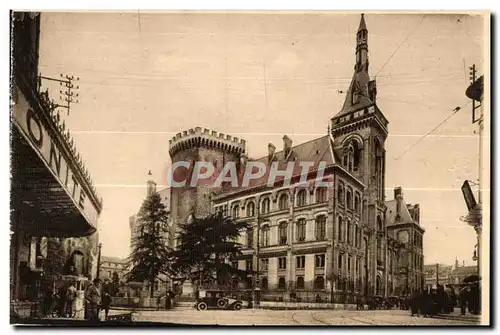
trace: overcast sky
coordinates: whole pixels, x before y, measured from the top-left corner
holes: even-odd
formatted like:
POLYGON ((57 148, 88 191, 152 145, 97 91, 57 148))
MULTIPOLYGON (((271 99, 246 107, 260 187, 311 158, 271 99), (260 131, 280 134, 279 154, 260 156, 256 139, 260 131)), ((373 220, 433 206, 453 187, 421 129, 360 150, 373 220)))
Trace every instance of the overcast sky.
MULTIPOLYGON (((165 170, 170 163, 168 140, 178 132, 197 126, 208 128, 247 139, 250 157, 259 157, 267 154, 267 143, 272 142, 280 149, 283 135, 288 134, 296 145, 325 134, 330 120, 341 109, 344 97, 338 90, 346 90, 353 73, 356 31, 359 24, 359 14, 316 13, 302 14, 144 13, 42 13, 40 70, 43 75, 57 77, 61 73, 80 76, 80 101, 65 118, 105 205, 98 226, 104 255, 126 257, 130 250, 129 216, 137 212, 144 198, 148 170, 152 170, 154 179, 163 184, 165 170)), ((458 219, 467 212, 460 187, 465 179, 478 180, 478 136, 473 133, 478 128, 471 124, 470 104, 399 159, 400 155, 452 113, 453 109, 469 102, 464 93, 468 85, 466 67, 474 63, 483 72, 483 19, 479 16, 451 15, 383 15, 366 13, 371 77, 377 74, 378 105, 389 121, 389 136, 387 140, 386 197, 392 200, 394 187, 402 185, 407 203, 421 203, 421 225, 425 228, 424 243, 425 263, 454 263, 456 257, 472 265, 472 254, 476 239, 474 230, 458 219)), ((49 87, 57 98, 59 87, 49 87)))

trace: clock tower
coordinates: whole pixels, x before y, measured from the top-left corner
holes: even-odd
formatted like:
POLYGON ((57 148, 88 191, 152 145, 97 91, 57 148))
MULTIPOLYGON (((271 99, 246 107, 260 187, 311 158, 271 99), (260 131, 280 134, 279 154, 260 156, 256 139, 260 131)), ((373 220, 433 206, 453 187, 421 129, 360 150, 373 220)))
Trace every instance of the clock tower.
POLYGON ((377 94, 376 81, 370 79, 369 73, 368 44, 368 32, 363 13, 356 36, 356 44, 354 73, 341 110, 331 120, 331 133, 334 139, 334 151, 339 158, 344 169, 359 179, 365 186, 363 197, 363 215, 362 224, 365 237, 368 258, 365 262, 365 275, 363 279, 366 294, 385 295, 386 261, 386 248, 387 238, 385 220, 385 143, 388 133, 388 122, 377 104, 377 94))

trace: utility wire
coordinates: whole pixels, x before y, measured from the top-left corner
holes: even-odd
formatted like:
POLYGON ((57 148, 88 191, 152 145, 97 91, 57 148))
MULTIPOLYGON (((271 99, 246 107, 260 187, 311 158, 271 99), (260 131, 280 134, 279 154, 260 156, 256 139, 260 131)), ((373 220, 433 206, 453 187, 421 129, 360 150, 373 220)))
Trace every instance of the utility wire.
POLYGON ((419 143, 428 136, 444 124, 459 111, 469 104, 471 102, 470 101, 465 104, 454 109, 452 114, 447 117, 434 128, 426 134, 419 139, 411 146, 400 155, 395 158, 395 160, 397 160, 407 153, 419 143))
POLYGON ((403 45, 408 39, 416 30, 421 24, 423 21, 426 15, 423 15, 421 19, 414 28, 405 38, 400 44, 394 51, 382 66, 377 72, 374 77, 376 77, 385 66, 386 66, 396 53, 403 45))

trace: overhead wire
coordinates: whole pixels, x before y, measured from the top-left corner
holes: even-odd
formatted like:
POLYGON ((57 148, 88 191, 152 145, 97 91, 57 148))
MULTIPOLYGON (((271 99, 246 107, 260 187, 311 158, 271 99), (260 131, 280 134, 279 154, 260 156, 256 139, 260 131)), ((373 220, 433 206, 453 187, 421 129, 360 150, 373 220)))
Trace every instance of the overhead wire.
POLYGON ((420 138, 412 145, 401 154, 395 158, 395 161, 399 159, 407 153, 417 145, 423 140, 444 124, 449 120, 457 113, 470 103, 470 101, 468 101, 468 102, 461 106, 457 107, 453 109, 453 113, 448 116, 435 127, 426 134, 420 138))

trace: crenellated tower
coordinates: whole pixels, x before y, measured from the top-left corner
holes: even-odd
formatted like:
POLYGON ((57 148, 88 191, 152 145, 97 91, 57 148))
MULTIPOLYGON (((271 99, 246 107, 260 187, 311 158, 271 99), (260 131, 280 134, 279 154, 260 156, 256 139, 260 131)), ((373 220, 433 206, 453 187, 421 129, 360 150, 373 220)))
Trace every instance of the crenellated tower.
POLYGON ((212 163, 215 169, 214 176, 218 175, 227 162, 235 162, 238 167, 245 152, 245 140, 215 131, 199 127, 196 127, 179 133, 169 141, 169 153, 173 164, 177 162, 182 161, 189 163, 189 168, 184 168, 180 167, 175 170, 181 173, 174 173, 174 181, 181 181, 183 177, 187 180, 186 185, 182 187, 171 187, 171 214, 175 227, 186 222, 191 214, 198 217, 206 215, 210 213, 210 193, 219 191, 212 186, 212 182, 204 182, 198 183, 194 186, 190 186, 192 172, 195 163, 200 161, 212 163))
POLYGON ((386 266, 386 255, 385 194, 385 143, 388 133, 388 121, 378 107, 376 99, 377 95, 376 81, 370 79, 369 73, 368 42, 368 32, 363 13, 356 36, 356 44, 354 73, 342 107, 341 111, 331 119, 331 133, 334 138, 334 150, 345 169, 362 181, 365 186, 363 198, 363 221, 365 236, 365 242, 368 247, 368 261, 365 265, 367 270, 365 281, 367 294, 384 294, 385 290, 386 266))

